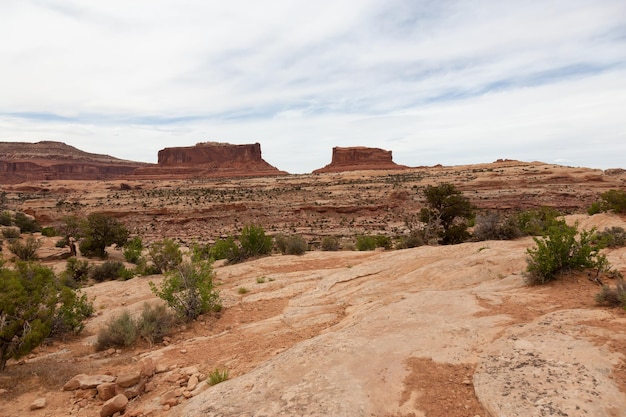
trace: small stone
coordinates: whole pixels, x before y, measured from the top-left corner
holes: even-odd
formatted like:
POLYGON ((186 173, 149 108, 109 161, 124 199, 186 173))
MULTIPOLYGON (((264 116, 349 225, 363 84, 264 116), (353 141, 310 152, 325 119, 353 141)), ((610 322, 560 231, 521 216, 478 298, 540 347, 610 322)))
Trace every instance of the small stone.
POLYGON ((163 373, 168 371, 169 369, 166 365, 159 363, 158 363, 155 368, 155 373, 158 374, 163 373))
POLYGON ((199 381, 198 382, 198 378, 196 375, 192 375, 189 379, 187 383, 187 390, 189 391, 193 391, 197 385, 199 381))
POLYGON ((116 381, 117 385, 121 387, 126 388, 136 385, 139 381, 141 377, 141 370, 137 369, 132 371, 125 374, 119 375, 116 381))
POLYGON ((104 383, 97 386, 97 393, 99 400, 106 401, 114 397, 119 394, 117 386, 115 383, 109 382, 111 383, 104 383))
POLYGON ((40 398, 37 398, 30 406, 30 410, 36 410, 44 408, 46 405, 46 398, 42 398, 44 397, 40 398))
POLYGON ((191 398, 193 396, 191 392, 187 390, 184 390, 182 394, 183 397, 187 399, 191 398))
POLYGON ((128 399, 122 394, 120 394, 106 401, 103 406, 100 412, 100 417, 110 417, 119 412, 123 411, 128 403, 128 399))
POLYGON ((182 354, 186 354, 187 352, 187 350, 185 349, 181 349, 180 352, 182 354))

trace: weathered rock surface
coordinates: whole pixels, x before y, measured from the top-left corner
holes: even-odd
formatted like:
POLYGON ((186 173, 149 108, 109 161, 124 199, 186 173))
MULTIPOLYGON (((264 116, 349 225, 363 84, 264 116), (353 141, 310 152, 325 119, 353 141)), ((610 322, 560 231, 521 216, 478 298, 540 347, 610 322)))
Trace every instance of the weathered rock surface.
POLYGON ((333 150, 331 163, 322 168, 313 171, 313 173, 324 173, 349 171, 370 170, 408 169, 408 167, 396 164, 392 159, 392 152, 378 148, 362 147, 334 147, 333 150))
POLYGON ((92 388, 95 388, 101 384, 107 383, 114 382, 116 378, 111 375, 92 375, 80 374, 75 376, 66 383, 63 387, 63 391, 70 391, 79 389, 84 390, 92 388))
POLYGON ((207 142, 188 147, 176 147, 161 149, 158 154, 158 166, 139 169, 135 172, 135 177, 162 178, 228 177, 274 176, 287 174, 277 169, 262 159, 260 143, 238 145, 223 143, 207 142))
POLYGON ((17 142, 0 142, 0 183, 18 183, 33 180, 97 180, 110 179, 131 174, 137 168, 148 165, 143 163, 123 160, 106 155, 87 153, 61 142, 49 141, 43 141, 35 143, 17 142))

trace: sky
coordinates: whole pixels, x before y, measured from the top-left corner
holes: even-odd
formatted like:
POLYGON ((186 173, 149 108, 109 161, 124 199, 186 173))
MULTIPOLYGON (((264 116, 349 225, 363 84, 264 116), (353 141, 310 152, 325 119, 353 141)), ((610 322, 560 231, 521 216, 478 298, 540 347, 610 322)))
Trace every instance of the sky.
POLYGON ((597 168, 626 168, 626 1, 622 0, 263 0, 0 0, 0 141, 61 141, 88 152, 106 154, 125 159, 156 163, 159 149, 213 141, 240 144, 260 142, 264 160, 289 173, 306 173, 330 163, 333 146, 365 146, 392 150, 394 162, 410 166, 455 165, 491 162, 503 158, 597 168))

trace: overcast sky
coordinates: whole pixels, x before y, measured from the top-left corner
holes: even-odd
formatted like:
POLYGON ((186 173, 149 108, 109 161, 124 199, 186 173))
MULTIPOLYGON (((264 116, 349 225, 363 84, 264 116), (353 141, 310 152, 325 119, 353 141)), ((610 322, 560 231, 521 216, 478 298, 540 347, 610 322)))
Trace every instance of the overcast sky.
POLYGON ((0 0, 0 141, 59 140, 86 151, 139 161, 156 162, 159 149, 211 141, 239 144, 260 142, 264 159, 280 169, 293 173, 309 172, 330 163, 332 146, 368 146, 392 150, 395 162, 411 166, 470 164, 505 158, 599 168, 626 167, 626 0, 495 0, 491 1, 399 0, 0 0))

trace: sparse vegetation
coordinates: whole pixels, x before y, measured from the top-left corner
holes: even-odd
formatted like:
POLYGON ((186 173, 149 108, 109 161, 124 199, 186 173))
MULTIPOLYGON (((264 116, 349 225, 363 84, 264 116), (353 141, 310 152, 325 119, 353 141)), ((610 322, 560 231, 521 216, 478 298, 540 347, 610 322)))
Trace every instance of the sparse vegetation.
POLYGON ((558 224, 562 215, 559 211, 553 208, 544 206, 536 209, 525 210, 515 215, 513 218, 523 236, 540 236, 544 234, 553 226, 558 224))
POLYGON ((230 260, 239 258, 239 254, 240 250, 239 247, 232 236, 224 239, 218 239, 215 243, 211 248, 210 253, 210 257, 216 260, 226 259, 230 260))
POLYGON ((324 251, 338 251, 340 248, 340 243, 339 239, 335 236, 325 236, 322 240, 321 245, 321 249, 324 251))
POLYGON ((492 240, 511 240, 521 237, 523 234, 518 225, 516 217, 508 216, 504 216, 496 212, 492 212, 476 216, 476 223, 473 234, 473 238, 477 241, 492 240))
POLYGON ((150 282, 150 286, 153 293, 166 302, 168 306, 174 310, 180 318, 190 321, 207 312, 216 312, 220 311, 222 307, 219 292, 215 287, 213 282, 214 276, 211 263, 207 261, 192 263, 186 262, 181 264, 174 270, 169 272, 159 288, 154 283, 150 282))
POLYGON ((245 287, 239 287, 237 291, 239 295, 247 294, 249 291, 249 289, 245 287))
POLYGON ((229 376, 228 370, 221 370, 217 368, 208 374, 207 383, 212 386, 216 385, 227 380, 228 380, 229 376))
POLYGON ((61 274, 64 284, 70 287, 74 288, 80 286, 80 284, 85 282, 89 277, 89 273, 91 268, 89 262, 85 260, 80 260, 75 257, 70 257, 67 261, 65 271, 61 274))
POLYGON ((626 230, 621 227, 614 227, 609 228, 605 228, 602 232, 597 232, 597 238, 600 243, 605 246, 611 248, 615 248, 622 247, 626 246, 626 230))
POLYGON ((125 310, 117 316, 112 318, 99 332, 97 337, 96 350, 104 350, 113 347, 125 347, 133 345, 137 338, 137 326, 136 322, 131 315, 129 311, 125 310))
POLYGON ((109 280, 124 279, 124 280, 132 278, 133 274, 132 271, 127 270, 122 262, 116 261, 107 261, 99 265, 91 267, 90 276, 94 281, 99 282, 107 281, 109 280))
POLYGON ((561 274, 573 270, 589 268, 597 269, 598 273, 609 269, 608 262, 604 256, 599 254, 601 247, 594 244, 595 236, 595 230, 578 232, 577 226, 568 226, 564 221, 560 221, 549 228, 545 236, 541 238, 534 238, 536 246, 528 249, 527 270, 526 279, 529 284, 542 284, 555 279, 561 274))
POLYGON ((596 301, 599 305, 613 307, 621 307, 626 309, 626 282, 622 279, 618 279, 614 288, 608 285, 603 285, 600 292, 596 296, 596 301))
POLYGON ((305 253, 308 249, 308 245, 302 236, 298 235, 292 235, 288 236, 282 235, 277 235, 274 240, 278 249, 282 254, 291 255, 301 255, 305 253))
POLYGON ((141 237, 136 236, 127 241, 124 246, 123 253, 124 257, 126 261, 135 264, 137 264, 141 256, 143 248, 143 243, 141 237))

